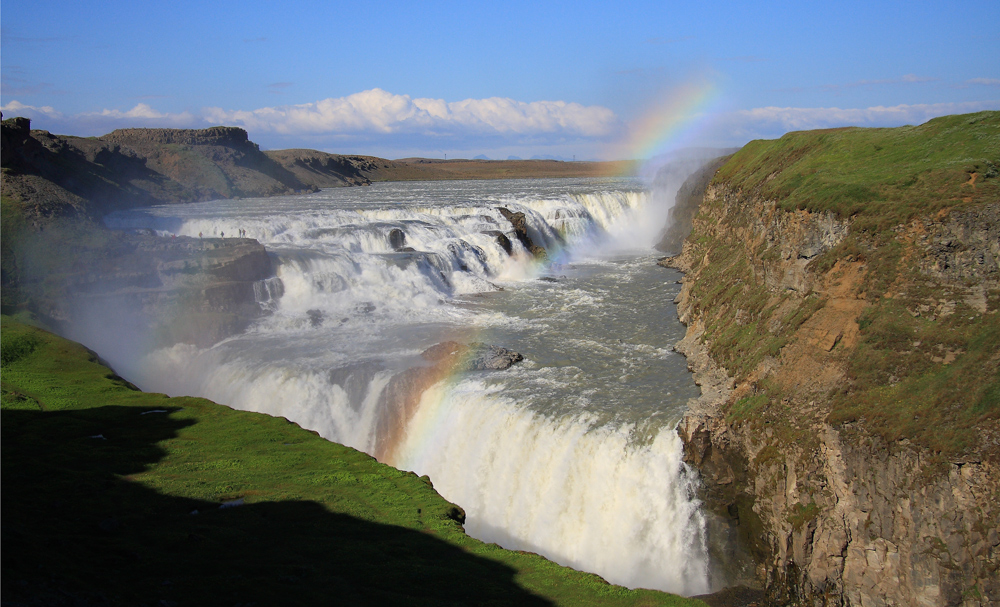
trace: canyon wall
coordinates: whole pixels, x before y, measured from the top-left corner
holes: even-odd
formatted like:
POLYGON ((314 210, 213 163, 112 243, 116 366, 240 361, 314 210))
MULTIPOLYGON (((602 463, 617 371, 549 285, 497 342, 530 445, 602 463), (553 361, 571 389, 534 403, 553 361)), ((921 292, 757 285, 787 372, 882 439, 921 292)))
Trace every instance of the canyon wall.
MULTIPOLYGON (((685 354, 703 392, 679 426, 687 461, 701 470, 706 504, 735 530, 757 561, 756 580, 777 604, 826 605, 984 605, 1000 603, 1000 435, 991 394, 983 393, 970 428, 946 416, 925 420, 901 401, 891 420, 861 408, 871 394, 939 377, 961 382, 963 357, 973 356, 976 346, 947 341, 947 332, 997 324, 1000 202, 913 218, 879 242, 857 233, 851 219, 829 212, 784 209, 772 198, 742 184, 717 178, 706 188, 682 253, 660 263, 686 272, 677 310, 689 329, 677 349, 685 354), (903 342, 891 344, 911 365, 870 390, 864 385, 866 357, 885 352, 876 330, 901 312, 920 329, 903 342), (927 438, 934 433, 955 437, 952 444, 927 438)), ((995 369, 998 351, 995 343, 985 346, 986 360, 995 369)), ((943 397, 928 407, 948 408, 943 397)), ((982 386, 961 386, 971 392, 982 386)))
POLYGON ((249 324, 267 313, 269 303, 280 295, 281 283, 274 275, 273 262, 263 246, 253 239, 168 237, 133 232, 88 230, 55 223, 18 248, 19 278, 17 292, 20 302, 52 327, 105 351, 141 355, 151 348, 183 343, 205 347, 244 331, 249 324))

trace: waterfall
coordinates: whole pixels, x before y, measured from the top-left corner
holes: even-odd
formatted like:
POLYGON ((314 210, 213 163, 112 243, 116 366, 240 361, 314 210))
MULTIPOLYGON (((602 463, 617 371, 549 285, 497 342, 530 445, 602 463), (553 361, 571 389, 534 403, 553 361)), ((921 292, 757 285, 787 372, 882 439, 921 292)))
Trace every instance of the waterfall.
POLYGON ((468 533, 509 548, 535 551, 566 565, 596 573, 615 583, 694 595, 709 590, 705 523, 674 427, 687 397, 696 393, 683 360, 666 347, 684 331, 668 307, 675 287, 647 257, 608 258, 605 251, 649 250, 662 224, 650 230, 651 216, 667 213, 647 189, 629 180, 542 180, 493 183, 388 184, 325 191, 308 196, 176 205, 116 213, 105 220, 113 228, 145 228, 180 236, 246 233, 260 240, 276 260, 277 276, 254 285, 256 298, 267 314, 245 333, 203 349, 181 344, 151 352, 139 361, 112 361, 143 389, 202 396, 234 407, 285 417, 330 439, 370 453, 398 467, 429 475, 442 495, 466 508, 468 533), (458 373, 431 370, 419 354, 426 348, 447 339, 495 343, 521 351, 528 360, 509 371, 458 373), (539 264, 520 242, 499 207, 524 214, 531 239, 546 248, 553 265, 539 264))

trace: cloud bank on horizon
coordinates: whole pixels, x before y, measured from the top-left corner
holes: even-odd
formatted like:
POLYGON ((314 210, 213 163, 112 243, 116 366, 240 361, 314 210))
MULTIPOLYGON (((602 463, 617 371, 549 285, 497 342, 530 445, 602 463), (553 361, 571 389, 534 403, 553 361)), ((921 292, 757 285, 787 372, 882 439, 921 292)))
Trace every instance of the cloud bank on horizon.
POLYGON ((126 0, 34 0, 5 2, 0 40, 0 104, 5 116, 30 116, 35 127, 69 135, 100 135, 121 127, 198 128, 218 124, 241 126, 264 148, 309 147, 328 151, 386 156, 553 156, 584 159, 654 155, 684 146, 730 147, 797 129, 917 124, 942 114, 1000 108, 1000 61, 1000 16, 993 0, 966 0, 961 11, 937 0, 890 1, 846 0, 835 3, 782 3, 718 0, 690 3, 637 0, 623 4, 598 1, 474 3, 449 0, 427 3, 384 0, 376 13, 360 6, 292 0, 279 5, 261 0, 135 4, 126 0))
MULTIPOLYGON (((353 146, 391 150, 432 140, 439 145, 423 148, 432 156, 443 147, 456 150, 482 150, 484 143, 495 148, 524 146, 543 151, 568 146, 592 151, 594 159, 619 159, 628 155, 619 143, 638 127, 626 123, 609 108, 562 101, 523 102, 507 98, 469 99, 453 102, 391 93, 378 88, 338 98, 329 98, 310 103, 234 111, 211 106, 199 112, 163 113, 143 102, 126 111, 111 109, 67 115, 52 107, 35 107, 13 100, 1 107, 5 117, 22 116, 33 119, 33 127, 78 136, 99 136, 118 128, 203 128, 215 125, 240 126, 267 149, 298 147, 297 142, 338 153, 367 153, 353 146)), ((686 144, 728 147, 761 138, 774 138, 790 131, 850 126, 884 127, 923 123, 937 116, 1000 109, 1000 101, 982 101, 847 108, 829 107, 766 107, 710 113, 694 112, 678 119, 699 120, 704 124, 700 139, 688 140, 686 144)))

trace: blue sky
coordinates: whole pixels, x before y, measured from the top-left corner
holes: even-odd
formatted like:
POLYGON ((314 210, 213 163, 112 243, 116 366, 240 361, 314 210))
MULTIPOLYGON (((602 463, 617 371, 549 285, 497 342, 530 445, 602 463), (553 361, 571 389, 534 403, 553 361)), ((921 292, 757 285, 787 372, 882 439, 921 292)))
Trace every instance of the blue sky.
POLYGON ((658 153, 686 145, 730 146, 799 129, 849 125, 884 126, 919 123, 938 115, 1000 108, 1000 14, 995 0, 946 2, 532 2, 123 2, 4 0, 0 25, 0 101, 4 116, 32 117, 34 127, 71 135, 99 135, 126 126, 206 127, 215 124, 243 125, 263 148, 309 147, 339 153, 361 153, 391 157, 552 156, 586 158, 621 157, 640 152, 627 142, 655 138, 641 153, 658 153))

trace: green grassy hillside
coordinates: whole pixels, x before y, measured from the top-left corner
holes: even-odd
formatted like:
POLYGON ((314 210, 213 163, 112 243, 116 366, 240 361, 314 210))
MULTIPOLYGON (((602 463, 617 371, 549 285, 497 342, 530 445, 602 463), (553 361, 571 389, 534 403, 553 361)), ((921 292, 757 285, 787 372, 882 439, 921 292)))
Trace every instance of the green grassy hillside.
POLYGON ((711 353, 735 378, 739 388, 727 411, 730 421, 754 423, 779 430, 787 444, 805 443, 811 435, 810 424, 817 418, 839 425, 855 422, 892 443, 905 439, 947 457, 1000 457, 996 441, 1000 420, 1000 293, 997 268, 1000 189, 1000 111, 937 118, 922 125, 887 129, 850 128, 789 133, 776 141, 753 141, 734 155, 715 175, 713 185, 728 193, 703 203, 686 254, 697 263, 691 280, 695 308, 704 320, 711 353), (849 222, 847 235, 837 246, 809 259, 806 269, 813 283, 806 293, 769 285, 764 276, 780 277, 798 262, 793 233, 747 236, 746 228, 760 221, 762 201, 772 201, 785 211, 829 212, 849 222))
POLYGON ((2 317, 3 598, 6 605, 310 605, 314 604, 485 605, 700 605, 704 603, 662 593, 613 587, 596 576, 567 569, 534 554, 509 551, 468 537, 461 526, 462 510, 438 496, 427 479, 380 464, 365 454, 325 440, 281 418, 229 409, 200 398, 174 398, 141 392, 101 364, 91 351, 54 335, 2 317))
POLYGON ((789 133, 777 140, 753 141, 740 150, 717 174, 716 180, 738 183, 744 188, 776 200, 787 210, 832 211, 842 217, 856 217, 858 230, 891 228, 916 216, 1000 199, 1000 179, 996 179, 1000 165, 1000 112, 981 112, 973 114, 945 116, 920 125, 895 128, 846 128, 789 133))

